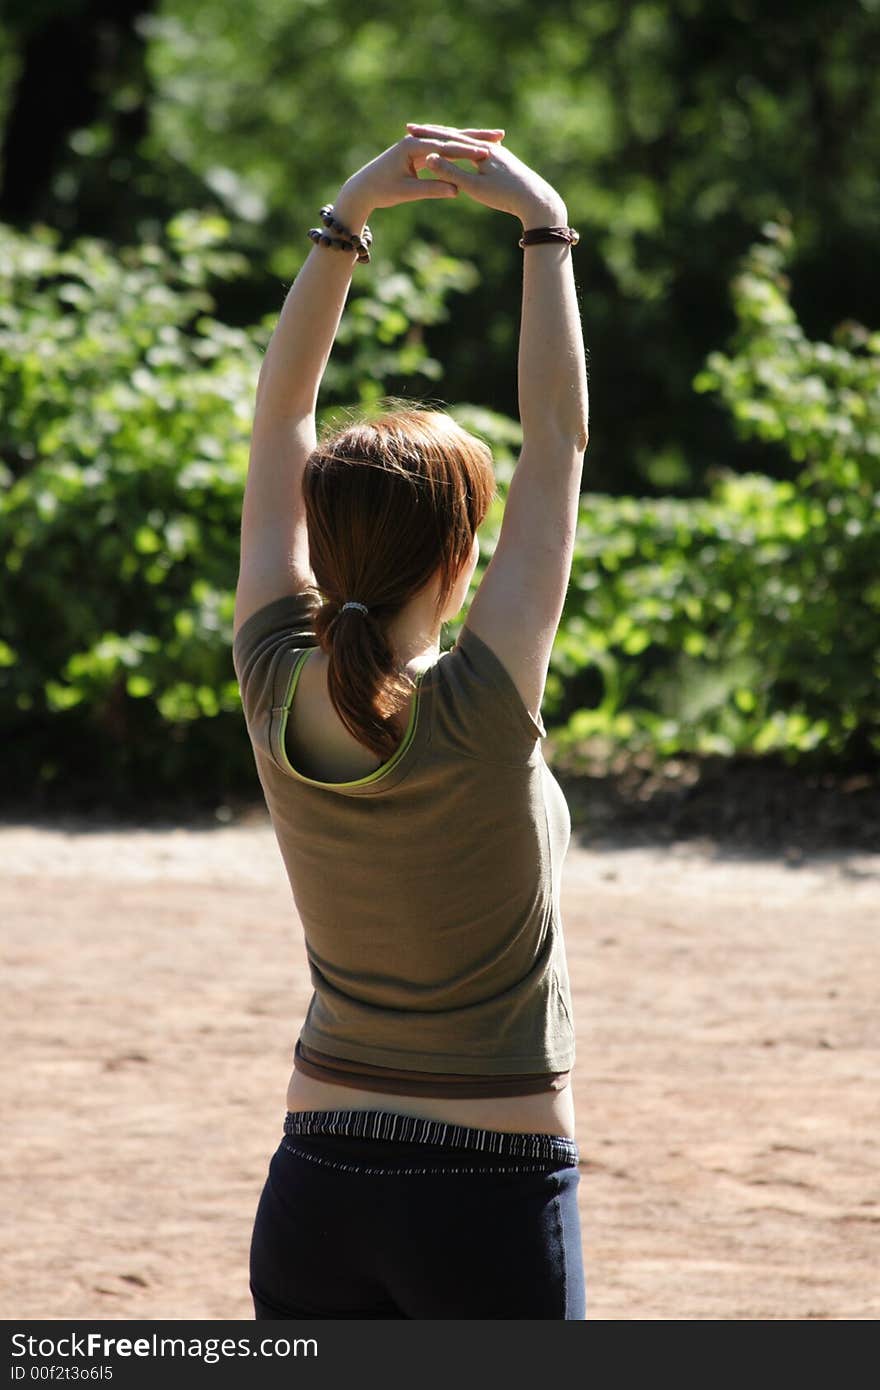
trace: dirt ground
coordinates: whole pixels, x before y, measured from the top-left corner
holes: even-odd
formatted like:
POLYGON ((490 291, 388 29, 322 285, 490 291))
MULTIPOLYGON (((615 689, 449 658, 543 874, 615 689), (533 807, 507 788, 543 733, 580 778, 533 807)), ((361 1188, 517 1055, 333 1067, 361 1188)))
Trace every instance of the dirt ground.
MULTIPOLYGON (((695 839, 662 845, 582 844, 575 833, 564 870, 562 904, 577 1023, 576 1097, 582 1170, 581 1205, 590 1317, 602 1319, 872 1319, 880 1315, 880 1117, 877 931, 880 926, 880 855, 864 851, 764 856, 695 839)), ((278 1143, 290 1054, 310 994, 301 934, 273 834, 264 813, 213 829, 94 829, 69 821, 0 825, 0 912, 5 982, 2 1177, 8 1239, 0 1266, 0 1317, 25 1318, 251 1318, 246 1272, 251 1223, 269 1156, 278 1143)))

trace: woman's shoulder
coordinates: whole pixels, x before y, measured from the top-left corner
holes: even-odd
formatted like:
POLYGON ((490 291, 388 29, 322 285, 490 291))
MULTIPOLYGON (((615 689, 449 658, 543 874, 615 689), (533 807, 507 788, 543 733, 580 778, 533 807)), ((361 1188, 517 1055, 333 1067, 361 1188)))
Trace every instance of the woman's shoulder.
POLYGON ((521 762, 529 759, 537 743, 547 735, 543 720, 532 716, 506 668, 490 647, 465 624, 460 630, 454 646, 437 661, 432 681, 436 693, 435 726, 441 735, 453 740, 458 748, 472 756, 491 760, 521 762))

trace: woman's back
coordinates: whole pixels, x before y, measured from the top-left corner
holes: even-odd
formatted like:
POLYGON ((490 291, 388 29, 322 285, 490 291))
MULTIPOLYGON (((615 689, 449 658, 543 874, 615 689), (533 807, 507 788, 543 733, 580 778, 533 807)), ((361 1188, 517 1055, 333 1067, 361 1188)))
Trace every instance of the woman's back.
MULTIPOLYGON (((382 762, 348 730, 332 704, 327 688, 328 658, 317 647, 304 662, 299 676, 295 698, 291 707, 286 733, 287 752, 293 765, 304 774, 317 780, 339 782, 358 779, 372 773, 382 762)), ((401 739, 408 722, 412 707, 412 698, 398 719, 401 739)))
MULTIPOLYGON (((370 1085, 349 1087, 308 1074, 308 1060, 293 1074, 287 1105, 294 1110, 330 1103, 386 1109, 390 1097, 407 1112, 467 1124, 574 1135, 570 1088, 563 1084, 574 1058, 571 1007, 559 909, 561 866, 570 834, 569 808, 542 755, 543 723, 526 709, 509 675, 484 642, 465 626, 455 647, 419 676, 399 748, 386 763, 338 761, 334 742, 310 752, 290 731, 302 674, 319 653, 312 628, 314 597, 306 593, 267 606, 239 630, 233 653, 260 776, 304 930, 315 992, 301 1038, 309 1056, 347 1058, 370 1073, 370 1085), (398 1072, 423 1079, 408 1096, 398 1080, 384 1092, 381 1077, 398 1072)), ((312 687, 305 722, 330 723, 326 691, 312 687)))

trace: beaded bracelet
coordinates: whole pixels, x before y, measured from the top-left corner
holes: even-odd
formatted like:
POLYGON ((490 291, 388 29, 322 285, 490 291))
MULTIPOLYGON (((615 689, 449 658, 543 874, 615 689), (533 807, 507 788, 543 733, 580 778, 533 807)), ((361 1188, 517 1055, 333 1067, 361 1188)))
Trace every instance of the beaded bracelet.
POLYGON ((309 228, 308 235, 314 243, 337 249, 357 252, 358 263, 367 263, 371 260, 370 249, 373 241, 371 229, 366 224, 361 235, 351 232, 334 217, 332 205, 325 205, 319 212, 325 227, 337 232, 341 235, 335 238, 318 228, 309 228))
POLYGON ((560 241, 565 242, 572 246, 579 243, 579 233, 572 227, 545 227, 543 228, 535 228, 524 232, 518 243, 521 248, 531 245, 560 241))

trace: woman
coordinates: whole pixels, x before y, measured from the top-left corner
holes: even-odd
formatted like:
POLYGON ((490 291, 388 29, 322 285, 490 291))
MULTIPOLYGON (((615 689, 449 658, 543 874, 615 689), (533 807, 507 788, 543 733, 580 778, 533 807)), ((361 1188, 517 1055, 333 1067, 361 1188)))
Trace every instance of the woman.
POLYGON ((503 146, 503 131, 409 125, 407 135, 345 182, 285 303, 260 374, 243 520, 233 655, 255 760, 303 929, 314 993, 295 1050, 284 1131, 258 1207, 251 1248, 251 1288, 257 1318, 585 1318, 575 1121, 570 1082, 575 1042, 559 904, 561 865, 571 832, 567 804, 542 755, 541 697, 569 577, 587 429, 587 383, 565 205, 554 189, 503 146), (477 532, 495 492, 490 451, 440 411, 398 407, 316 441, 314 407, 356 262, 369 260, 371 212, 410 199, 465 195, 520 220, 525 240, 518 393, 524 441, 498 543, 453 650, 439 652, 441 624, 459 613, 478 559, 477 532))

